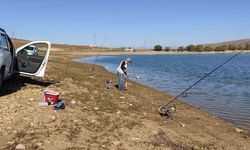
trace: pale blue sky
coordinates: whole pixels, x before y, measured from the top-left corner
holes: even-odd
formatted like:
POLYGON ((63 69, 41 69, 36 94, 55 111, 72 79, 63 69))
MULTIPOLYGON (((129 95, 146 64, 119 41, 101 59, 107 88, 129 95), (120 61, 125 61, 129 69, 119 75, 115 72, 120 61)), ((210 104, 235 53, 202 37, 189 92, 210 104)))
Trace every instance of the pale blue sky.
POLYGON ((96 35, 96 43, 101 46, 106 36, 108 37, 104 46, 118 47, 122 46, 143 47, 151 47, 158 43, 164 46, 178 46, 190 44, 207 43, 219 42, 223 41, 239 39, 250 38, 250 1, 246 0, 0 0, 0 26, 8 32, 11 37, 13 32, 16 38, 20 38, 34 40, 49 40, 56 43, 77 44, 85 45, 94 44, 94 32, 96 35))

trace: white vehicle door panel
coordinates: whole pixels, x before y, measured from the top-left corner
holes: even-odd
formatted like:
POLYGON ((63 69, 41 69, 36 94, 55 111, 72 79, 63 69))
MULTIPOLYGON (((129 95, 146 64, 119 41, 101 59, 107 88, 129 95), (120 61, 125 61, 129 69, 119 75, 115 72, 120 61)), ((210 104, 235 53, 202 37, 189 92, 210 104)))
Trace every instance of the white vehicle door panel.
POLYGON ((47 41, 36 41, 29 43, 21 47, 16 50, 16 54, 17 60, 18 70, 21 75, 26 76, 33 77, 31 76, 41 77, 43 78, 45 74, 46 67, 48 62, 49 55, 51 47, 51 43, 47 41), (33 51, 35 45, 37 52, 31 53, 29 51, 29 55, 27 51, 32 49, 33 51))

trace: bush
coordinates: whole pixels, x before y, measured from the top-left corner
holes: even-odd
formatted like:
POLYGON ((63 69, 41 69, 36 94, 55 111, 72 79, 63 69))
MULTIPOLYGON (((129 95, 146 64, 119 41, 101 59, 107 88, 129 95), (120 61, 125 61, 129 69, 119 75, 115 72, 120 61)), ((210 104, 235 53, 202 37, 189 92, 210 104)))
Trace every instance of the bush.
POLYGON ((177 50, 179 51, 183 51, 184 49, 183 45, 182 47, 181 45, 180 48, 179 46, 177 50))
POLYGON ((165 51, 170 51, 172 49, 169 47, 165 47, 165 51))
POLYGON ((222 45, 221 48, 222 51, 224 51, 228 50, 228 46, 226 45, 222 45))
POLYGON ((203 45, 196 45, 195 48, 195 50, 199 52, 203 51, 203 45))
POLYGON ((246 49, 244 50, 250 50, 250 44, 248 43, 246 43, 244 48, 246 49))
POLYGON ((213 51, 214 49, 213 48, 209 46, 205 46, 204 49, 204 51, 213 51))
POLYGON ((162 51, 162 46, 160 45, 155 45, 154 47, 154 51, 162 51))
POLYGON ((195 46, 191 44, 192 45, 188 45, 185 49, 188 51, 195 51, 195 46))
POLYGON ((233 44, 229 44, 228 46, 228 50, 236 50, 237 48, 237 46, 233 44))
POLYGON ((221 46, 217 46, 215 49, 215 51, 224 51, 228 50, 228 49, 227 45, 223 45, 221 46))
POLYGON ((243 50, 245 48, 241 45, 242 44, 238 45, 237 49, 239 50, 243 50))

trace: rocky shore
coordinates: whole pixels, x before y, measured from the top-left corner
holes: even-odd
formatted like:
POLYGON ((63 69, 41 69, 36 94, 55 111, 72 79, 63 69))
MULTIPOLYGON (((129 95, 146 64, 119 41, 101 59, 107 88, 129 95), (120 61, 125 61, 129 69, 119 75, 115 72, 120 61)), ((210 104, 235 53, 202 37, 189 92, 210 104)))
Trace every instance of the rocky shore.
POLYGON ((196 108, 187 104, 178 106, 173 120, 162 117, 158 114, 158 107, 170 100, 170 96, 155 89, 151 88, 129 81, 127 91, 119 92, 115 86, 117 82, 116 76, 108 72, 100 66, 96 66, 95 70, 91 71, 92 65, 72 62, 72 58, 80 57, 84 55, 84 51, 53 51, 51 55, 48 66, 45 79, 31 79, 22 77, 11 79, 5 83, 4 87, 1 93, 0 102, 0 149, 20 149, 59 150, 64 149, 68 150, 93 149, 170 149, 177 150, 208 149, 245 150, 250 149, 250 137, 247 131, 236 128, 230 124, 222 120, 203 112, 196 108), (47 89, 60 92, 60 99, 65 102, 66 108, 61 110, 53 110, 52 106, 44 107, 39 107, 38 104, 43 98, 43 91, 47 89), (113 82, 111 89, 106 89, 105 80, 112 80, 113 82))

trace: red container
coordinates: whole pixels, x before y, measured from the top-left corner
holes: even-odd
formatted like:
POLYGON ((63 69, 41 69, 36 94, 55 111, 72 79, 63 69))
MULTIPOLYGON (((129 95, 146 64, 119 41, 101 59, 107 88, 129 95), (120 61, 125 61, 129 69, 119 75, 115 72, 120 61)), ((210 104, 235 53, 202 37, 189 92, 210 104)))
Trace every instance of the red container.
POLYGON ((55 104, 58 102, 59 93, 57 92, 55 92, 50 90, 46 90, 45 92, 44 90, 44 101, 48 103, 55 104))

